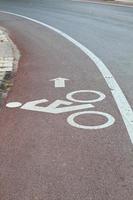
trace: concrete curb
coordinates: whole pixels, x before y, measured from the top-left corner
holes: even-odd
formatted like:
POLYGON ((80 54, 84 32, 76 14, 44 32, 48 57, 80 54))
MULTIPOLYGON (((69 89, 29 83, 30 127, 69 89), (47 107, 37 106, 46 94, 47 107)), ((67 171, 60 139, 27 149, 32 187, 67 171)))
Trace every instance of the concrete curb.
POLYGON ((8 95, 7 94, 11 87, 13 83, 13 76, 14 74, 17 70, 17 68, 20 56, 19 52, 17 48, 13 42, 10 38, 7 31, 2 27, 0 27, 0 105, 4 97, 8 95))

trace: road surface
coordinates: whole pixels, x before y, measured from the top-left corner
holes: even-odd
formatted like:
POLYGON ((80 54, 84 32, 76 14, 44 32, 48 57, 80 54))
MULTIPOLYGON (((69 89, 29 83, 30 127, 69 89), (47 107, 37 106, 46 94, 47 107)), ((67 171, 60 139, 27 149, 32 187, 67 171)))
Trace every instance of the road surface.
MULTIPOLYGON (((1 110, 0 125, 1 129, 0 134, 0 194, 1 200, 43 200, 41 199, 86 200, 132 200, 133 192, 133 153, 132 144, 128 132, 117 105, 105 80, 92 60, 79 48, 56 32, 39 24, 23 18, 9 14, 0 13, 0 25, 5 27, 9 31, 10 35, 22 54, 17 74, 14 81, 14 85, 5 102, 1 110), (9 102, 19 102, 20 104, 12 104, 9 102), (60 77, 68 80, 59 79, 53 80, 60 77)), ((127 88, 132 86, 132 50, 132 17, 131 8, 124 8, 83 4, 63 1, 59 2, 46 1, 42 7, 40 3, 32 3, 30 9, 23 3, 13 5, 7 1, 1 5, 2 9, 14 12, 28 16, 49 24, 62 30, 72 36, 94 52, 104 61, 117 80, 131 106, 133 102, 133 96, 131 91, 127 88), (96 9, 100 11, 96 15, 109 15, 103 22, 99 16, 94 17, 93 12, 96 14, 96 9), (120 15, 126 11, 128 16, 122 20, 120 15), (110 18, 112 12, 116 13, 118 20, 113 19, 114 15, 110 18), (118 31, 120 36, 114 35, 114 31, 118 31), (87 15, 90 10, 91 18, 87 15), (122 28, 123 34, 119 32, 122 28), (124 42, 122 39, 125 33, 124 42), (125 61, 128 67, 125 68, 125 61), (110 12, 106 12, 107 8, 110 12), (111 28, 112 32, 108 32, 111 28), (124 58, 124 62, 120 57, 124 58)))

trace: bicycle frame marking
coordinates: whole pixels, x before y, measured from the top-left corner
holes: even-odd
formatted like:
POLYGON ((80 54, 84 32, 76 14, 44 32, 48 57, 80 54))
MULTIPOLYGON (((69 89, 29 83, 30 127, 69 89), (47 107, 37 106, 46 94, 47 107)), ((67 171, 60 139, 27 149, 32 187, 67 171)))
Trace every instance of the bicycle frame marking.
POLYGON ((57 100, 47 106, 48 107, 37 106, 38 104, 47 102, 47 100, 45 99, 41 99, 43 100, 40 100, 29 102, 23 105, 21 108, 22 109, 28 110, 41 112, 48 113, 57 114, 69 112, 74 111, 90 108, 94 107, 93 105, 89 104, 87 104, 71 106, 74 103, 67 101, 61 100, 57 100), (65 106, 62 107, 58 107, 62 105, 63 105, 65 106))

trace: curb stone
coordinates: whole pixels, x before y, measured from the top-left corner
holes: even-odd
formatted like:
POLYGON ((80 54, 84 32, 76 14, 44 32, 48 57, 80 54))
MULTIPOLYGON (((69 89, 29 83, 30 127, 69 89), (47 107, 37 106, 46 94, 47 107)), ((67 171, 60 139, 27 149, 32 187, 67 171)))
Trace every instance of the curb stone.
POLYGON ((2 27, 0 27, 0 105, 1 105, 4 98, 5 97, 7 96, 8 92, 13 84, 13 77, 17 70, 18 63, 19 61, 20 55, 19 51, 16 46, 10 38, 7 31, 2 27))

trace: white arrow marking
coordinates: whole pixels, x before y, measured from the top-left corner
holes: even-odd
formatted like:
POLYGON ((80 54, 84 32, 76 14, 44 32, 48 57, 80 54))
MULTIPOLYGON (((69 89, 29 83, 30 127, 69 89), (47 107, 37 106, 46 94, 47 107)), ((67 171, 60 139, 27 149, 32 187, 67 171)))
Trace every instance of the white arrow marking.
POLYGON ((60 78, 56 78, 49 81, 54 81, 55 83, 55 88, 61 88, 65 87, 65 81, 69 80, 70 79, 62 78, 58 77, 60 78))

